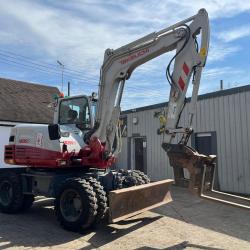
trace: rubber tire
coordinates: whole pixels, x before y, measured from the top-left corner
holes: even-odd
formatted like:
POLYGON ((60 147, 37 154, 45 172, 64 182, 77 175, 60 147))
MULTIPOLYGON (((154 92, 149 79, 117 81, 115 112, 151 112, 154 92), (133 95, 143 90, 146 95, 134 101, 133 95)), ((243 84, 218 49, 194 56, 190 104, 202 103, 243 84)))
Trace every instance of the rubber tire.
POLYGON ((107 197, 106 192, 105 192, 103 187, 100 182, 96 179, 92 177, 86 180, 91 184, 96 195, 97 201, 97 206, 98 206, 97 210, 97 214, 95 219, 95 223, 99 223, 105 216, 108 208, 107 201, 107 197))
POLYGON ((28 210, 32 207, 34 200, 34 195, 30 195, 26 194, 28 195, 25 194, 23 197, 23 202, 21 210, 22 211, 24 212, 28 210))
POLYGON ((15 171, 5 171, 1 173, 0 174, 0 184, 4 181, 8 181, 11 185, 13 190, 12 193, 12 198, 11 202, 7 205, 2 204, 0 200, 0 211, 4 213, 11 214, 17 213, 21 211, 22 211, 24 197, 22 191, 22 184, 21 179, 19 174, 14 172, 15 171))
POLYGON ((85 179, 77 178, 70 178, 65 181, 61 184, 60 190, 55 200, 55 211, 57 218, 57 219, 60 223, 62 227, 68 230, 76 232, 91 227, 95 220, 95 218, 97 214, 97 201, 95 193, 92 187, 89 182, 88 183, 85 179), (67 221, 64 217, 61 211, 60 204, 61 196, 66 189, 72 189, 76 191, 80 195, 82 203, 83 209, 79 219, 73 222, 67 221))
POLYGON ((113 186, 115 191, 116 190, 124 188, 123 186, 124 178, 125 180, 124 171, 125 170, 121 169, 117 172, 116 171, 115 177, 113 181, 113 186))
POLYGON ((144 183, 141 177, 136 173, 132 171, 128 170, 123 170, 122 173, 124 177, 123 182, 123 188, 126 188, 139 185, 144 184, 144 183))
POLYGON ((150 179, 144 172, 137 170, 133 170, 133 172, 139 175, 143 181, 144 183, 142 184, 146 184, 150 183, 150 179))

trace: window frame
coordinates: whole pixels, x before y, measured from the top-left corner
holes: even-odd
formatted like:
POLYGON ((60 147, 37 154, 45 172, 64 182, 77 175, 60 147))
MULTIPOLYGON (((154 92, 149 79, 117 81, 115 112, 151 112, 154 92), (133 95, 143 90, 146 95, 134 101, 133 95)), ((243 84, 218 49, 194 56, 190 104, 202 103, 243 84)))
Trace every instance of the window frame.
POLYGON ((68 125, 72 124, 79 125, 83 124, 83 122, 81 123, 62 123, 60 120, 61 110, 61 106, 62 102, 67 101, 79 99, 81 99, 85 98, 87 102, 88 111, 89 119, 90 119, 88 125, 91 127, 87 128, 87 127, 83 129, 91 129, 92 125, 92 118, 90 106, 89 99, 87 96, 78 96, 80 97, 65 98, 61 100, 60 100, 58 112, 58 124, 61 125, 68 125))

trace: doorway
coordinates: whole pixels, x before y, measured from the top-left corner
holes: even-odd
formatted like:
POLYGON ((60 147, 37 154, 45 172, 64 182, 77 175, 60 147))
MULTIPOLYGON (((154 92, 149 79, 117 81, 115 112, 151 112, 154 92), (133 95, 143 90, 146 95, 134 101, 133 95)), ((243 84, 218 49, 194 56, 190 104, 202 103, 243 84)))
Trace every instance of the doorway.
POLYGON ((147 172, 146 158, 147 154, 147 145, 146 138, 144 137, 135 137, 137 138, 133 138, 133 156, 134 154, 133 161, 133 169, 141 171, 145 173, 147 172))
MULTIPOLYGON (((195 148, 200 154, 209 155, 217 155, 217 141, 216 132, 214 131, 215 132, 200 133, 196 133, 195 136, 194 144, 195 148)), ((218 166, 215 171, 215 180, 214 185, 216 189, 221 188, 219 187, 218 166)), ((217 160, 216 161, 217 163, 217 160)))

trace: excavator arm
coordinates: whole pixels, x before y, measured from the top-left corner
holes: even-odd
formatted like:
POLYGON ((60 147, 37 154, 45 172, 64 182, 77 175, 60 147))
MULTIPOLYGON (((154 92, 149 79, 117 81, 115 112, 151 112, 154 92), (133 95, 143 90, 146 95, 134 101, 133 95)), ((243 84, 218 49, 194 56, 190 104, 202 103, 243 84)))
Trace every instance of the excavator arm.
MULTIPOLYGON (((196 15, 160 31, 152 33, 136 41, 115 50, 108 49, 105 51, 104 60, 101 71, 99 90, 99 99, 95 127, 88 144, 94 149, 101 149, 96 151, 97 155, 102 155, 102 160, 112 162, 120 150, 118 122, 120 114, 120 107, 125 81, 129 79, 133 71, 139 66, 165 53, 175 50, 175 54, 168 64, 166 71, 167 78, 171 87, 168 105, 165 113, 160 115, 161 126, 158 130, 158 134, 163 134, 162 147, 168 155, 170 164, 173 168, 174 172, 175 184, 185 186, 187 181, 184 177, 184 169, 187 169, 190 175, 188 183, 191 192, 199 194, 201 197, 233 205, 238 204, 231 200, 232 198, 249 202, 246 198, 226 194, 213 189, 216 156, 199 154, 195 149, 187 146, 188 140, 192 131, 192 122, 195 111, 202 70, 206 62, 209 45, 209 23, 207 13, 205 9, 201 9, 196 15), (191 79, 193 87, 191 101, 189 105, 189 117, 187 127, 183 128, 178 127, 178 123, 185 104, 186 93, 191 79), (183 135, 181 140, 177 144, 172 142, 178 132, 183 135), (170 70, 173 63, 173 70, 171 74, 170 70)), ((114 222, 166 203, 172 199, 168 190, 172 180, 165 180, 163 181, 125 189, 112 191, 109 196, 110 206, 110 220, 114 222)), ((243 204, 238 206, 248 208, 250 207, 243 204)))
POLYGON ((166 71, 167 77, 171 87, 169 99, 168 110, 165 118, 167 122, 163 130, 160 131, 165 134, 163 143, 170 143, 177 132, 185 133, 187 137, 190 133, 200 81, 202 69, 205 66, 209 44, 209 23, 207 13, 205 9, 201 9, 197 14, 189 18, 167 28, 150 34, 142 38, 115 50, 108 49, 105 51, 104 60, 101 70, 99 89, 99 97, 96 120, 95 131, 90 138, 96 141, 97 137, 103 145, 104 143, 106 155, 116 155, 119 151, 118 147, 120 143, 116 143, 116 148, 114 148, 114 142, 120 114, 120 107, 125 81, 129 79, 135 68, 165 53, 175 50, 176 52, 169 64, 166 71), (190 80, 193 75, 193 89, 190 113, 189 116, 189 127, 184 129, 177 129, 178 123, 184 104, 186 95, 190 80), (173 71, 174 72, 170 73, 171 64, 174 64, 173 71), (200 34, 200 42, 199 44, 198 40, 200 34))
MULTIPOLYGON (((120 135, 119 128, 120 105, 125 83, 130 77, 133 71, 141 65, 165 53, 175 50, 175 54, 170 61, 167 67, 166 72, 167 79, 171 87, 168 104, 164 113, 159 115, 161 127, 157 130, 158 134, 162 134, 162 147, 168 155, 170 164, 173 167, 175 183, 176 185, 185 186, 187 181, 184 176, 184 169, 187 169, 189 173, 188 185, 191 192, 201 195, 201 197, 222 202, 233 205, 238 204, 231 198, 249 203, 249 199, 234 196, 214 190, 213 186, 216 163, 216 156, 212 155, 203 155, 187 145, 190 136, 192 132, 192 123, 196 108, 198 94, 202 71, 206 63, 209 46, 210 35, 208 14, 205 9, 201 9, 196 15, 175 24, 165 29, 155 32, 115 50, 108 49, 105 51, 104 60, 101 70, 99 89, 99 98, 95 128, 89 143, 95 146, 99 143, 104 152, 103 153, 104 159, 115 158, 120 151, 120 146, 119 139, 120 135), (178 125, 185 102, 187 91, 192 78, 192 92, 191 101, 189 105, 189 114, 187 127, 181 128, 178 125), (177 144, 172 141, 178 133, 182 135, 181 139, 177 144), (216 194, 216 198, 212 197, 211 194, 216 194)), ((123 211, 124 206, 126 212, 132 209, 129 214, 143 210, 130 204, 137 204, 138 197, 148 197, 147 199, 143 199, 139 202, 142 207, 152 208, 157 204, 152 197, 160 197, 160 204, 169 199, 168 195, 165 196, 164 189, 169 185, 169 181, 164 182, 151 186, 136 188, 135 196, 132 195, 134 189, 133 187, 129 194, 128 190, 115 191, 113 201, 114 207, 121 206, 120 209, 114 209, 111 211, 123 211), (141 195, 137 194, 141 191, 141 195)), ((250 208, 244 204, 238 206, 250 208)), ((116 216, 122 219, 122 213, 116 216)))
MULTIPOLYGON (((191 179, 190 187, 193 188, 196 181, 196 165, 193 163, 200 159, 200 155, 195 150, 191 151, 192 155, 187 157, 186 152, 188 147, 186 145, 192 129, 192 121, 195 110, 202 70, 206 62, 209 45, 209 24, 208 15, 205 9, 201 9, 197 14, 165 29, 150 34, 142 38, 115 50, 107 49, 105 52, 103 64, 101 70, 99 88, 99 96, 96 119, 94 128, 87 140, 91 149, 96 152, 95 155, 101 155, 101 161, 106 161, 111 162, 119 152, 121 144, 119 138, 121 133, 119 131, 119 119, 121 110, 120 106, 125 83, 130 77, 133 71, 139 66, 165 53, 175 50, 175 54, 168 64, 166 71, 166 76, 171 87, 168 106, 158 133, 163 134, 163 140, 162 147, 167 153, 174 169, 176 184, 184 174, 180 173, 180 169, 186 168, 190 171, 191 179), (187 128, 179 128, 178 123, 185 104, 185 100, 187 91, 191 77, 193 86, 188 126, 187 128), (181 149, 171 142, 177 133, 182 133, 181 149), (172 74, 170 71, 173 63, 173 69, 172 74)), ((110 192, 109 196, 110 206, 110 220, 114 222, 169 202, 171 198, 169 191, 169 187, 173 180, 165 180, 163 181, 122 190, 117 190, 110 192)))

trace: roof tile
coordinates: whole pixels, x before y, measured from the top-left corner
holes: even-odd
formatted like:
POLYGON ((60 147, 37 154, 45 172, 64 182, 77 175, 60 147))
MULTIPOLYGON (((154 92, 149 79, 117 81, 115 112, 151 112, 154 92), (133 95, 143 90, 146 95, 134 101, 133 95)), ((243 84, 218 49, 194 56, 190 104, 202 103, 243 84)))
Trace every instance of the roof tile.
POLYGON ((31 83, 1 78, 0 79, 0 120, 5 121, 19 122, 36 123, 53 123, 53 110, 46 106, 53 101, 53 94, 59 94, 58 88, 54 87, 31 83))

